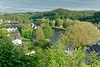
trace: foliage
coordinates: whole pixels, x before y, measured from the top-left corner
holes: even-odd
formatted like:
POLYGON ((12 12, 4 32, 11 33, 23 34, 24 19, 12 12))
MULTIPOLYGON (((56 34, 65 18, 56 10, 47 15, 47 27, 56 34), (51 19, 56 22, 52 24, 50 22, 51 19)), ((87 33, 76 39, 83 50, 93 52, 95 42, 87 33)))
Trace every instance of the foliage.
POLYGON ((0 29, 5 27, 4 26, 3 24, 0 24, 0 29))
MULTIPOLYGON (((7 20, 14 20, 15 22, 15 20, 19 22, 26 23, 30 23, 32 22, 36 23, 34 22, 37 18, 38 19, 42 19, 42 17, 44 21, 44 18, 52 20, 56 20, 57 18, 64 19, 68 18, 73 20, 77 20, 84 17, 88 17, 92 15, 93 15, 93 13, 85 11, 73 11, 60 8, 55 10, 43 12, 31 12, 17 13, 5 13, 2 15, 1 16, 1 17, 6 19, 7 20), (30 20, 31 20, 31 21, 30 22, 30 20), (34 21, 33 21, 33 20, 34 20, 34 21)), ((46 21, 47 21, 47 20, 46 19, 46 21)), ((40 23, 41 23, 41 22, 40 21, 40 23)), ((37 24, 38 24, 38 23, 37 22, 37 24)))
POLYGON ((45 36, 41 27, 38 27, 36 30, 36 39, 41 40, 42 40, 46 37, 45 36))
MULTIPOLYGON (((17 47, 17 50, 11 41, 11 39, 6 36, 2 35, 2 37, 0 37, 0 67, 21 67, 21 66, 25 67, 26 65, 26 67, 30 66, 34 66, 34 64, 33 59, 35 59, 30 56, 27 56, 23 54, 24 52, 23 51, 27 50, 19 47, 17 47)), ((0 34, 1 36, 1 32, 0 34)))
POLYGON ((90 56, 92 57, 89 57, 88 59, 87 61, 87 57, 89 56, 87 56, 86 56, 83 49, 81 48, 83 47, 79 47, 78 50, 70 51, 72 52, 68 54, 64 52, 65 47, 64 42, 63 43, 60 39, 58 42, 56 42, 55 46, 51 46, 51 47, 45 50, 39 49, 37 47, 36 54, 34 56, 36 60, 37 58, 37 61, 35 63, 35 67, 41 67, 39 66, 44 67, 88 67, 95 66, 99 67, 100 62, 99 61, 97 58, 97 56, 92 54, 90 56), (89 58, 91 58, 91 61, 93 61, 92 64, 88 65, 84 64, 87 62, 90 62, 88 60, 90 59, 89 58), (86 62, 85 61, 86 59, 86 62))
POLYGON ((60 27, 58 26, 63 26, 63 23, 64 21, 60 19, 57 19, 57 26, 60 27))
POLYGON ((64 21, 63 26, 65 28, 66 28, 74 23, 73 22, 73 21, 68 18, 64 21))
POLYGON ((21 24, 20 29, 21 35, 26 38, 29 38, 33 36, 33 28, 26 24, 21 24))
POLYGON ((41 48, 46 49, 49 47, 49 42, 47 40, 43 40, 38 42, 34 45, 39 47, 41 48))
POLYGON ((55 20, 54 20, 50 22, 50 26, 53 26, 54 28, 55 24, 55 20))
POLYGON ((45 25, 47 26, 43 27, 43 32, 45 36, 45 38, 50 38, 52 35, 53 34, 52 29, 49 25, 45 25))
POLYGON ((32 42, 33 40, 33 38, 27 38, 21 37, 23 43, 24 42, 32 42))
POLYGON ((100 10, 99 12, 95 12, 94 15, 85 17, 80 18, 79 20, 84 21, 86 21, 94 23, 99 23, 100 21, 100 10))
POLYGON ((70 25, 67 29, 65 33, 65 35, 66 35, 70 38, 71 42, 71 44, 72 44, 77 47, 82 46, 88 46, 92 43, 98 41, 99 37, 100 37, 100 33, 98 29, 91 23, 87 22, 77 22, 73 25, 70 25))

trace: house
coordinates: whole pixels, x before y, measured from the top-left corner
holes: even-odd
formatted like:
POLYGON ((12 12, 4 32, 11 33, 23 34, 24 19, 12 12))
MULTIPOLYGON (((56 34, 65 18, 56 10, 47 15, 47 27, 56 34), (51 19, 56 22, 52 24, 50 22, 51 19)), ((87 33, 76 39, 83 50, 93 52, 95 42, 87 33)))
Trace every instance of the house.
POLYGON ((93 45, 85 50, 85 54, 88 55, 94 51, 99 54, 98 55, 100 58, 100 45, 96 44, 94 45, 93 45))
POLYGON ((100 26, 100 24, 97 24, 96 27, 99 28, 100 26))
POLYGON ((1 20, 0 18, 0 24, 4 23, 3 22, 2 18, 1 20))
POLYGON ((31 50, 33 51, 30 51, 24 54, 26 55, 35 54, 35 51, 31 50))
POLYGON ((16 32, 14 31, 18 30, 19 25, 13 24, 9 24, 11 25, 5 25, 6 30, 8 30, 8 32, 16 32))
POLYGON ((6 20, 5 22, 10 23, 11 21, 6 20))
POLYGON ((37 29, 36 25, 32 23, 30 26, 35 29, 37 29))
POLYGON ((63 25, 62 25, 58 27, 63 27, 63 25))
POLYGON ((20 37, 19 33, 14 33, 16 34, 8 34, 7 36, 11 37, 13 43, 17 45, 22 44, 22 41, 20 37))
POLYGON ((100 24, 95 23, 93 24, 97 27, 95 28, 99 28, 100 26, 100 24))

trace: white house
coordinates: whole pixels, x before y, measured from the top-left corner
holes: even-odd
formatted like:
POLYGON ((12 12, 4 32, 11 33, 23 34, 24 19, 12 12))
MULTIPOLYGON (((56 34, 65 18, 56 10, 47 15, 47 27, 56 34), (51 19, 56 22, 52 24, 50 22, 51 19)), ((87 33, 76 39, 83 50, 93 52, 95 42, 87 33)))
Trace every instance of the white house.
POLYGON ((4 23, 3 22, 2 18, 1 20, 0 18, 0 24, 4 23))
POLYGON ((96 27, 99 28, 100 26, 100 24, 97 24, 96 27))
POLYGON ((5 22, 10 23, 11 21, 6 20, 5 22))
POLYGON ((26 55, 35 54, 35 51, 31 50, 33 51, 30 51, 24 54, 26 55))
POLYGON ((63 27, 63 25, 62 25, 58 27, 63 27))
POLYGON ((30 26, 35 29, 37 29, 36 25, 32 23, 30 26))
POLYGON ((10 36, 12 38, 12 42, 17 45, 22 44, 22 41, 20 37, 19 33, 14 33, 16 34, 9 34, 6 36, 10 36))
POLYGON ((19 25, 13 24, 9 25, 5 25, 6 30, 8 30, 8 32, 16 32, 14 31, 18 30, 19 25))

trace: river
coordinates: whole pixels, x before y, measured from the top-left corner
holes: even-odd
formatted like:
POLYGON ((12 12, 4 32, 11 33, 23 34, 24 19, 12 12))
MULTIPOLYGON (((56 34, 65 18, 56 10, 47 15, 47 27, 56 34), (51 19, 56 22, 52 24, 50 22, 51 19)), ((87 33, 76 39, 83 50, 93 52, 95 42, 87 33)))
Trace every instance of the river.
POLYGON ((59 39, 61 39, 62 35, 62 33, 63 32, 59 31, 53 29, 53 33, 54 35, 50 42, 48 43, 52 45, 53 44, 59 39))

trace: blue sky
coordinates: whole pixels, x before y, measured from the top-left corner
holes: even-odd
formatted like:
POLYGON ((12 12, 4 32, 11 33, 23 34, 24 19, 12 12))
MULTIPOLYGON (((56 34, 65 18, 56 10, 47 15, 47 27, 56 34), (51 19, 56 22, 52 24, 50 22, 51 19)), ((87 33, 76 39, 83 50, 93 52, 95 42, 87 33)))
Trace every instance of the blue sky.
POLYGON ((33 12, 40 11, 46 11, 59 8, 63 8, 73 10, 99 10, 100 12, 100 0, 0 0, 0 12, 5 12, 9 13, 18 12, 25 12, 29 11, 33 12))

